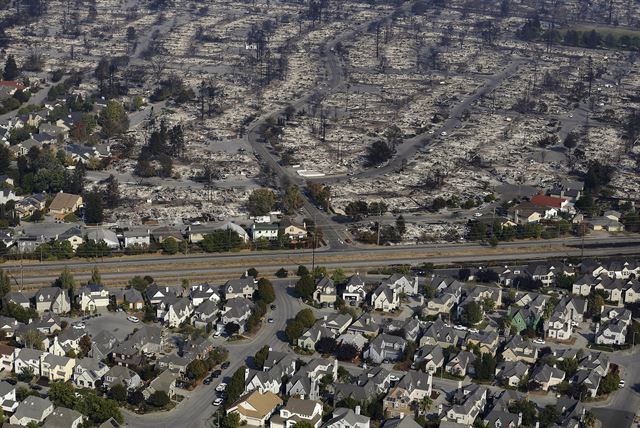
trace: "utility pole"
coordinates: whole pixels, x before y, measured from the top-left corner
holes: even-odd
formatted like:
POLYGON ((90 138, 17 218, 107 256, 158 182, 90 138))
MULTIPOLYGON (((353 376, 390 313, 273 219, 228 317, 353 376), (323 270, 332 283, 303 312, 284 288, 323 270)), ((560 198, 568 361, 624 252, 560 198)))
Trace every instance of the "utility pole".
POLYGON ((381 221, 380 216, 381 218, 381 208, 380 203, 378 203, 379 213, 378 225, 377 232, 377 246, 381 245, 380 244, 380 237, 381 221))

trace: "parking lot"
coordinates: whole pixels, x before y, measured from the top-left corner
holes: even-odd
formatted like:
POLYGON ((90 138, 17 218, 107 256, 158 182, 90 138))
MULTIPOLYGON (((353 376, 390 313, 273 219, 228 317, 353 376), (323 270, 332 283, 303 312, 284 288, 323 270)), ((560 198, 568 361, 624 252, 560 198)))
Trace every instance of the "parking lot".
POLYGON ((88 319, 76 318, 66 318, 65 320, 71 324, 81 322, 86 326, 85 331, 93 337, 104 330, 111 332, 120 342, 136 328, 140 329, 143 323, 134 323, 128 320, 127 319, 127 314, 123 312, 116 313, 112 312, 102 312, 97 316, 92 316, 88 319))

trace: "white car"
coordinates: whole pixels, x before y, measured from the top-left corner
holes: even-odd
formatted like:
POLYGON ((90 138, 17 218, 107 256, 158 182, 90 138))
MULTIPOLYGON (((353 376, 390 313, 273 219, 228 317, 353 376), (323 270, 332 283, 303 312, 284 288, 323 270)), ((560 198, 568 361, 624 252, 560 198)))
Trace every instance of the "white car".
POLYGON ((625 384, 625 382, 622 378, 619 382, 619 383, 618 387, 620 388, 624 388, 625 384))
POLYGON ((467 327, 460 325, 455 325, 453 328, 456 330, 462 331, 466 331, 467 329, 467 327))
POLYGON ((544 345, 546 343, 543 339, 537 338, 533 340, 533 343, 541 345, 544 345))
POLYGON ((221 398, 219 397, 215 399, 212 404, 215 406, 219 406, 223 404, 224 400, 221 398))
POLYGON ((227 384, 223 382, 216 387, 216 391, 221 392, 225 391, 227 386, 227 384))
POLYGON ((130 322, 137 323, 139 322, 139 319, 135 316, 128 316, 127 318, 130 322))
POLYGON ((446 131, 442 131, 441 134, 442 136, 446 136, 447 134, 447 132, 446 131))
POLYGON ((479 330, 474 328, 469 328, 468 332, 469 331, 471 333, 475 333, 475 334, 479 333, 479 330))
POLYGON ((389 374, 391 375, 389 377, 390 381, 395 382, 399 381, 400 379, 399 377, 393 374, 389 374))
POLYGON ((85 323, 79 322, 73 325, 74 330, 75 329, 85 329, 86 327, 85 323))
POLYGON ((481 212, 477 212, 473 214, 475 215, 473 216, 477 217, 481 217, 483 214, 481 212))
POLYGON ((221 335, 222 334, 218 331, 217 331, 212 335, 215 337, 220 337, 221 335))

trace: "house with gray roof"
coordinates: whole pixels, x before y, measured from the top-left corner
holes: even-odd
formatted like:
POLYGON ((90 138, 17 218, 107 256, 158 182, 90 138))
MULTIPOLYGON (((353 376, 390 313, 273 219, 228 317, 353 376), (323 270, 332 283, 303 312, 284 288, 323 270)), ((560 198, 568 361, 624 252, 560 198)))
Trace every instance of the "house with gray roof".
POLYGON ((529 372, 529 367, 520 361, 503 361, 497 365, 495 372, 496 379, 500 380, 504 386, 517 387, 529 372))
POLYGON ((44 399, 38 396, 29 396, 19 404, 15 412, 9 420, 11 424, 25 426, 32 422, 39 424, 43 422, 54 410, 54 405, 48 398, 44 399))
POLYGON ((71 309, 71 304, 68 296, 65 290, 58 287, 44 287, 37 290, 35 296, 36 310, 41 313, 43 312, 50 311, 56 314, 68 313, 71 309))
POLYGON ((104 376, 104 384, 107 389, 112 389, 110 388, 117 384, 121 384, 130 391, 134 390, 140 386, 142 381, 137 373, 127 367, 121 366, 112 366, 104 376))
POLYGON ((389 287, 383 284, 381 284, 371 295, 370 299, 370 303, 373 308, 385 312, 390 312, 394 311, 398 309, 400 304, 400 295, 397 291, 397 289, 389 287))
POLYGON ((220 312, 220 310, 217 303, 211 300, 206 300, 194 309, 192 316, 192 321, 195 327, 200 328, 207 326, 210 323, 214 323, 217 319, 217 317, 220 312))
POLYGON ((483 411, 487 401, 487 389, 478 385, 471 384, 461 389, 462 395, 461 404, 454 404, 448 409, 442 419, 448 421, 452 421, 462 425, 471 426, 480 413, 483 411))
POLYGON ((444 355, 443 348, 439 345, 424 345, 415 352, 414 359, 415 364, 420 367, 424 366, 424 370, 429 373, 434 373, 444 365, 444 355))
POLYGON ((390 419, 386 420, 382 426, 382 428, 416 428, 421 427, 412 417, 408 416, 403 416, 405 417, 390 419))
POLYGON ((16 394, 17 387, 5 381, 0 381, 0 406, 3 411, 10 412, 14 412, 18 405, 16 394))
POLYGON ((273 416, 270 421, 270 428, 291 428, 300 422, 306 422, 314 428, 319 428, 322 421, 323 406, 321 401, 302 399, 293 397, 288 400, 286 405, 280 408, 279 413, 273 416))
POLYGON ((105 309, 110 303, 110 292, 105 287, 100 284, 88 284, 77 290, 75 297, 76 301, 79 305, 81 310, 93 312, 99 309, 105 309))
POLYGON ((44 426, 44 428, 78 428, 83 423, 84 417, 80 412, 63 407, 56 407, 53 411, 46 419, 44 426))
POLYGON ((546 391, 550 388, 559 384, 565 379, 565 372, 558 368, 552 367, 546 364, 541 364, 533 370, 530 380, 534 386, 541 390, 546 391))
POLYGON ((18 291, 10 291, 3 298, 4 302, 10 302, 17 305, 21 306, 25 308, 30 308, 30 303, 29 299, 22 293, 18 291))
POLYGON ((456 376, 465 376, 468 374, 473 374, 475 370, 474 368, 474 364, 476 357, 473 353, 466 351, 460 351, 452 357, 445 366, 445 370, 446 372, 456 376))
POLYGON ((100 360, 107 358, 114 348, 118 342, 117 338, 113 334, 106 330, 102 330, 96 335, 92 337, 91 348, 89 352, 89 356, 95 359, 100 360))
POLYGON ((35 376, 40 376, 41 373, 40 368, 40 363, 41 359, 44 354, 43 352, 36 349, 26 348, 18 348, 15 350, 14 365, 14 373, 21 373, 27 370, 32 370, 35 376))
POLYGON ((383 333, 379 335, 370 342, 369 346, 363 355, 364 358, 368 358, 375 363, 379 364, 385 361, 399 361, 403 356, 407 343, 404 338, 383 333))
POLYGON ((364 336, 373 337, 377 336, 380 330, 380 325, 378 324, 370 313, 365 312, 347 328, 347 331, 351 333, 358 333, 364 336))
POLYGON ((322 428, 370 428, 370 418, 360 414, 360 409, 353 410, 348 408, 337 408, 333 410, 331 419, 330 419, 322 425, 322 428))
POLYGON ((80 388, 87 388, 96 389, 104 376, 109 371, 109 367, 101 361, 93 358, 82 358, 76 360, 76 364, 74 368, 73 377, 73 383, 80 388))
POLYGON ((216 288, 207 283, 191 285, 189 291, 189 296, 194 306, 197 307, 203 303, 207 301, 211 301, 215 303, 219 303, 221 299, 216 288))
POLYGON ((143 394, 147 400, 153 393, 159 391, 165 392, 169 398, 173 398, 175 396, 175 392, 177 375, 168 369, 164 371, 151 382, 148 387, 143 390, 143 394))
POLYGON ((387 278, 383 280, 381 284, 388 287, 393 289, 399 294, 404 294, 410 296, 414 296, 418 294, 418 276, 413 277, 396 273, 387 278))
POLYGON ((516 428, 522 426, 522 414, 516 414, 506 411, 494 408, 482 419, 485 425, 490 427, 511 428, 516 428))
POLYGON ((313 298, 314 302, 324 307, 333 307, 337 299, 337 292, 336 287, 332 279, 328 276, 324 276, 317 281, 313 294, 313 298))
POLYGON ((225 303, 220 321, 217 326, 217 331, 222 332, 226 324, 233 323, 237 324, 240 328, 239 333, 244 332, 244 328, 246 321, 249 317, 253 308, 253 302, 247 298, 238 297, 229 300, 225 303))
POLYGON ((365 300, 366 296, 365 282, 357 272, 349 278, 344 286, 342 294, 342 298, 345 302, 349 302, 353 304, 357 304, 365 300))
POLYGON ((227 281, 221 288, 226 300, 238 298, 252 299, 254 294, 257 290, 257 280, 253 277, 248 275, 244 277, 227 281))

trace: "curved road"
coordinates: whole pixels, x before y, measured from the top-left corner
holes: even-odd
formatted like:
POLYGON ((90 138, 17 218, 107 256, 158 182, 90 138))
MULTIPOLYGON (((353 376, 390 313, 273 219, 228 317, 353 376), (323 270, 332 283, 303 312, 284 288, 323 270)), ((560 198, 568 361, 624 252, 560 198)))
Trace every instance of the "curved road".
POLYGON ((265 322, 257 334, 249 341, 244 341, 227 344, 221 339, 216 339, 216 344, 227 348, 229 352, 230 367, 224 371, 222 376, 209 385, 200 385, 185 399, 169 412, 154 413, 143 415, 139 415, 124 411, 126 421, 130 426, 138 428, 173 428, 182 427, 197 428, 211 426, 208 422, 212 417, 216 409, 212 404, 215 394, 215 388, 220 382, 229 377, 240 367, 247 364, 247 359, 255 354, 258 350, 267 345, 276 350, 284 350, 289 346, 277 338, 279 332, 283 331, 287 320, 294 317, 297 312, 302 307, 298 300, 288 295, 289 288, 287 282, 281 281, 283 286, 275 287, 277 310, 266 315, 274 319, 273 323, 265 322))

